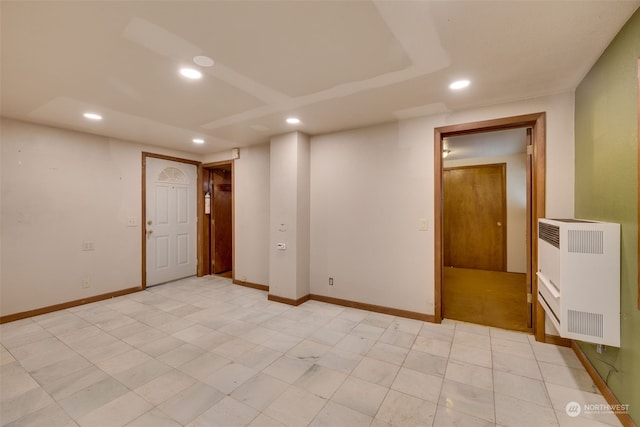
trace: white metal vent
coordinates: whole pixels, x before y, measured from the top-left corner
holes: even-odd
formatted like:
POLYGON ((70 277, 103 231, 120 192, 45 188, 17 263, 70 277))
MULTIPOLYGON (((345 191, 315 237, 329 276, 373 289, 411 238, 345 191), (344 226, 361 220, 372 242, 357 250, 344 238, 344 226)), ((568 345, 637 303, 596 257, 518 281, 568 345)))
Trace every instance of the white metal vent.
POLYGON ((559 227, 555 225, 550 224, 543 222, 539 222, 539 238, 557 248, 560 248, 560 238, 559 227))
POLYGON ((176 184, 188 184, 188 178, 185 173, 181 170, 177 168, 173 167, 167 167, 159 173, 157 178, 157 182, 176 184))
POLYGON ((603 315, 599 313, 595 313, 571 310, 569 308, 568 313, 568 321, 567 326, 569 332, 596 337, 603 338, 603 315))
POLYGON ((551 227, 539 227, 538 262, 537 270, 538 282, 538 300, 558 331, 561 337, 618 347, 620 346, 620 224, 586 220, 540 218, 538 224, 547 224, 551 227), (553 240, 554 227, 558 228, 559 248, 546 242, 545 238, 553 240), (540 229, 547 229, 549 235, 541 235, 540 229))
POLYGON ((604 254, 604 233, 600 230, 568 230, 568 244, 567 251, 573 253, 598 254, 604 254))

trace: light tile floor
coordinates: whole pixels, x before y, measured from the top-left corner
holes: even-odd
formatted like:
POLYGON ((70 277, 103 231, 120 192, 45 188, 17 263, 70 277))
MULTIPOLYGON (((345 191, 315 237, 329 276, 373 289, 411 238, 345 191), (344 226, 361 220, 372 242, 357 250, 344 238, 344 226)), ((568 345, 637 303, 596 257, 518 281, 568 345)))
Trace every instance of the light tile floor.
POLYGON ((571 349, 537 343, 529 335, 447 320, 439 325, 312 301, 294 307, 268 301, 265 292, 233 285, 229 279, 209 277, 185 279, 129 295, 0 325, 0 421, 2 426, 195 426, 281 426, 376 427, 399 426, 589 426, 620 425, 616 417, 608 414, 568 416, 564 410, 568 402, 606 404, 571 349))

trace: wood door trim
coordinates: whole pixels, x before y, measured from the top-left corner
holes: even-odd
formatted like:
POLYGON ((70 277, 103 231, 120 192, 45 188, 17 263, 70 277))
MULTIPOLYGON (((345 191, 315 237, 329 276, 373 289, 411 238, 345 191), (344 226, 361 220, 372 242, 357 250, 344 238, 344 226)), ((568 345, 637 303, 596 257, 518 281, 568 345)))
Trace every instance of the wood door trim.
POLYGON ((443 171, 448 170, 453 170, 496 167, 500 167, 501 173, 502 208, 501 216, 503 225, 502 228, 502 243, 503 249, 501 264, 502 271, 507 272, 507 228, 508 224, 507 219, 507 175, 507 164, 503 162, 501 163, 481 164, 446 167, 448 168, 443 167, 443 171))
MULTIPOLYGON (((532 140, 532 129, 527 127, 526 132, 527 157, 526 160, 526 205, 532 205, 532 171, 533 167, 532 156, 528 153, 533 153, 532 140)), ((528 309, 527 323, 527 327, 534 331, 534 326, 533 309, 535 302, 533 301, 533 278, 532 263, 527 262, 526 271, 526 286, 527 294, 532 296, 528 309)), ((526 229, 525 233, 526 249, 526 259, 529 260, 532 256, 531 247, 532 235, 533 231, 532 224, 532 209, 526 209, 526 229)))
MULTIPOLYGON (((235 160, 227 160, 202 164, 201 163, 201 168, 209 171, 218 167, 225 166, 229 166, 231 173, 231 207, 232 213, 231 211, 232 253, 232 281, 235 281, 236 273, 236 255, 235 232, 235 191, 236 187, 235 176, 235 160)), ((209 258, 206 263, 204 261, 198 265, 202 265, 202 271, 197 275, 201 276, 211 274, 211 255, 209 252, 209 258)), ((209 240, 204 238, 210 235, 205 230, 204 220, 203 225, 199 235, 199 240, 203 246, 203 254, 204 252, 204 244, 209 240)), ((200 191, 202 199, 202 206, 204 206, 204 195, 205 191, 200 191)), ((204 189, 203 184, 200 184, 199 188, 204 189)), ((210 230, 210 223, 205 227, 210 230)))
POLYGON ((147 158, 153 158, 172 161, 180 163, 195 165, 197 177, 196 188, 196 200, 197 222, 196 228, 197 242, 197 275, 202 276, 201 272, 203 261, 203 252, 204 244, 200 237, 203 231, 203 217, 204 195, 198 189, 202 188, 202 163, 197 161, 143 151, 141 154, 141 180, 142 184, 141 199, 141 278, 141 289, 144 290, 147 286, 146 268, 147 264, 146 255, 146 175, 146 162, 147 158))
MULTIPOLYGON (((488 120, 452 125, 434 128, 434 231, 435 235, 434 268, 434 321, 440 323, 442 319, 443 228, 442 217, 443 200, 442 179, 443 159, 442 161, 443 138, 447 137, 517 128, 532 128, 533 165, 532 182, 531 225, 537 224, 537 219, 545 217, 545 209, 546 145, 546 113, 541 112, 531 114, 488 120)), ((540 309, 539 304, 533 303, 535 340, 545 341, 544 326, 544 311, 540 309)), ((531 238, 531 265, 537 271, 537 239, 531 238)), ((537 282, 533 280, 532 287, 532 294, 537 296, 537 282)))

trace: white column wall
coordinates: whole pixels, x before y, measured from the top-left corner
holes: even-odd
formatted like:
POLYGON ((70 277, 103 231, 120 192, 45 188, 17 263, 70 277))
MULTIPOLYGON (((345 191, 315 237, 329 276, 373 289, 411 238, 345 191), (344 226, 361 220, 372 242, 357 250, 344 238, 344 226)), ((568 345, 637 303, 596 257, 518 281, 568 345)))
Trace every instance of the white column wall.
POLYGON ((295 132, 272 138, 270 149, 270 232, 269 263, 269 292, 273 295, 294 300, 306 296, 309 292, 308 258, 309 200, 309 138, 299 133, 295 132), (286 250, 277 250, 278 243, 286 244, 286 250))
POLYGON ((240 281, 263 285, 268 285, 269 281, 270 197, 269 175, 270 171, 270 144, 264 144, 240 148, 240 158, 234 161, 234 217, 235 245, 234 249, 235 263, 235 278, 240 281))

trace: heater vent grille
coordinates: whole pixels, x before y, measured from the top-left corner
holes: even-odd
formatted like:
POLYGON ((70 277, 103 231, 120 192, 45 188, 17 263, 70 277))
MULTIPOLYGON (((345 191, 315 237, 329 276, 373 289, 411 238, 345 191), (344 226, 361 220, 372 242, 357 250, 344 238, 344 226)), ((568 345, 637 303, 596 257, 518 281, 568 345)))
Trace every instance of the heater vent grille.
POLYGON ((574 253, 597 254, 604 254, 604 235, 603 231, 597 230, 568 230, 568 252, 574 253))
POLYGON ((603 338, 603 315, 599 313, 595 313, 570 310, 569 308, 568 313, 568 322, 567 326, 569 332, 595 337, 603 338))
POLYGON ((543 222, 539 222, 539 238, 544 241, 559 249, 560 248, 560 244, 559 227, 554 225, 543 222))

